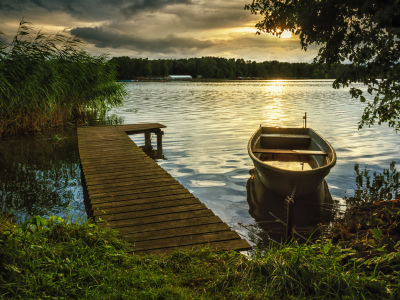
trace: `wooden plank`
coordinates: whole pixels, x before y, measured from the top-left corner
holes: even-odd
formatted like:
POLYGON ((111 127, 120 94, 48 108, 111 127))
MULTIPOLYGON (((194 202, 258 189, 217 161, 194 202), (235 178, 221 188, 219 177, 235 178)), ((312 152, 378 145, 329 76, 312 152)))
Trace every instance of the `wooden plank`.
POLYGON ((201 203, 197 204, 183 205, 178 206, 162 208, 149 210, 139 211, 130 211, 123 213, 112 214, 110 215, 106 214, 95 216, 96 222, 100 218, 106 221, 113 221, 130 219, 146 217, 151 216, 165 215, 182 212, 195 211, 208 209, 205 205, 201 203))
POLYGON ((272 134, 272 133, 270 134, 261 134, 261 137, 266 138, 286 138, 290 139, 292 138, 307 139, 311 139, 311 137, 309 135, 305 134, 288 134, 276 133, 272 134))
POLYGON ((157 231, 145 232, 130 234, 125 235, 126 240, 129 242, 136 242, 154 240, 167 238, 172 237, 178 237, 190 235, 223 231, 231 231, 228 225, 219 221, 218 223, 208 224, 201 225, 181 228, 175 228, 159 230, 157 231))
POLYGON ((141 163, 139 164, 126 164, 120 165, 102 166, 104 167, 98 166, 93 166, 85 168, 84 169, 84 173, 92 174, 95 173, 108 173, 117 172, 121 171, 121 169, 129 171, 138 170, 148 169, 151 165, 152 164, 146 163, 147 164, 141 163))
POLYGON ((120 164, 114 163, 108 163, 100 164, 101 162, 82 163, 82 167, 83 165, 85 169, 85 171, 93 171, 97 170, 102 172, 106 172, 106 170, 115 170, 113 169, 121 170, 121 166, 123 166, 125 170, 126 169, 132 168, 136 169, 141 168, 146 168, 151 165, 153 165, 153 161, 148 161, 142 160, 138 161, 132 160, 127 160, 129 161, 125 161, 120 164))
POLYGON ((104 215, 111 215, 120 213, 135 212, 151 210, 152 211, 156 209, 164 209, 163 211, 167 214, 167 210, 164 208, 175 207, 181 207, 187 205, 198 204, 202 203, 196 198, 192 197, 187 199, 166 201, 158 202, 160 201, 149 203, 137 204, 129 206, 116 207, 106 208, 93 208, 93 215, 102 217, 104 215))
MULTIPOLYGON (((87 153, 81 153, 80 158, 81 156, 82 162, 87 163, 99 162, 103 163, 113 161, 118 162, 120 161, 136 159, 141 158, 142 160, 146 160, 150 161, 151 160, 143 151, 143 154, 137 152, 131 151, 127 151, 123 153, 120 153, 112 154, 105 152, 107 153, 100 153, 96 155, 91 154, 87 153)), ((142 152, 141 148, 139 151, 141 151, 142 152)))
POLYGON ((96 156, 110 156, 121 155, 125 153, 130 154, 134 154, 139 155, 146 154, 131 140, 128 141, 114 142, 107 143, 103 142, 99 142, 99 141, 91 143, 86 146, 79 149, 80 153, 89 157, 96 156), (101 148, 97 147, 101 144, 101 148))
POLYGON ((146 177, 147 176, 157 177, 159 173, 160 174, 170 176, 172 177, 168 172, 163 169, 159 168, 153 168, 151 169, 138 170, 128 171, 123 171, 108 173, 96 173, 95 175, 87 173, 85 175, 86 180, 88 181, 95 182, 97 181, 102 182, 111 181, 116 182, 114 181, 124 180, 124 178, 146 177))
POLYGON ((180 188, 182 189, 156 191, 149 193, 122 195, 111 195, 107 197, 95 198, 91 197, 91 201, 92 205, 108 204, 114 202, 131 201, 139 199, 147 199, 151 198, 167 196, 171 196, 183 194, 188 195, 188 191, 185 189, 180 188))
POLYGON ((183 230, 188 227, 209 224, 222 223, 221 219, 218 216, 212 215, 206 216, 196 218, 192 218, 162 222, 147 224, 135 225, 135 226, 120 228, 119 231, 121 234, 126 235, 140 233, 154 233, 161 230, 179 228, 183 230))
POLYGON ((144 197, 146 198, 133 199, 129 199, 122 201, 115 201, 111 202, 99 203, 92 204, 93 210, 100 209, 106 209, 119 208, 119 207, 123 208, 127 206, 139 205, 143 204, 160 203, 171 201, 179 201, 185 199, 198 199, 193 197, 193 195, 189 194, 185 192, 185 193, 162 196, 163 195, 159 196, 150 198, 144 197))
POLYGON ((220 241, 226 241, 230 240, 239 239, 238 235, 236 232, 229 230, 230 231, 215 232, 196 235, 192 235, 179 237, 164 238, 156 240, 145 241, 141 241, 135 242, 134 246, 134 251, 143 251, 160 249, 165 248, 185 246, 195 245, 201 243, 206 243, 220 241))
POLYGON ((150 254, 167 254, 179 250, 193 250, 201 248, 208 248, 214 251, 232 251, 230 250, 239 251, 244 251, 249 250, 249 246, 250 246, 248 242, 242 239, 236 239, 234 240, 225 241, 219 242, 215 242, 201 243, 194 245, 175 247, 164 248, 160 249, 140 250, 133 248, 131 252, 136 253, 143 255, 150 254))
POLYGON ((97 193, 94 191, 90 196, 91 199, 96 199, 113 197, 120 196, 128 195, 141 194, 149 194, 153 192, 166 191, 172 190, 174 189, 178 189, 186 191, 186 190, 183 186, 178 183, 174 184, 172 184, 164 186, 160 186, 144 188, 140 188, 127 190, 117 191, 105 192, 97 193))
POLYGON ((145 161, 149 162, 152 160, 149 158, 143 157, 137 153, 126 153, 123 155, 99 155, 95 156, 86 154, 83 154, 79 157, 81 157, 81 164, 88 165, 90 165, 94 163, 109 164, 110 162, 119 163, 123 163, 123 161, 145 161))
POLYGON ((316 155, 327 156, 327 154, 325 151, 309 150, 297 150, 277 149, 266 149, 256 148, 252 150, 253 153, 257 153, 276 154, 284 154, 303 155, 316 155))
POLYGON ((138 187, 142 188, 147 187, 160 186, 174 184, 180 184, 172 177, 163 177, 159 176, 161 177, 156 179, 155 178, 147 177, 147 179, 137 180, 132 179, 131 181, 125 181, 114 183, 105 183, 101 185, 97 184, 92 186, 91 182, 87 182, 88 190, 96 193, 104 191, 106 192, 108 191, 110 192, 114 190, 121 190, 130 189, 138 187))
POLYGON ((126 185, 129 183, 141 181, 152 181, 157 182, 156 176, 157 177, 158 175, 161 180, 166 180, 169 178, 173 179, 171 180, 176 180, 168 173, 164 173, 158 172, 160 173, 153 172, 155 173, 150 173, 138 175, 134 174, 134 175, 117 178, 113 179, 113 177, 102 179, 104 180, 95 180, 97 179, 88 180, 87 183, 88 186, 96 186, 98 185, 103 187, 110 184, 111 185, 116 185, 114 186, 122 185, 126 185))
MULTIPOLYGON (((150 166, 146 169, 137 169, 125 170, 121 171, 121 170, 117 171, 117 170, 108 171, 105 173, 100 173, 97 171, 85 172, 84 170, 85 177, 86 179, 95 178, 100 179, 105 178, 109 178, 114 176, 118 176, 130 174, 150 174, 155 171, 158 171, 163 170, 156 166, 150 166)), ((163 172, 167 173, 164 169, 163 172)))
POLYGON ((213 212, 209 209, 204 210, 199 210, 182 212, 170 214, 161 215, 138 218, 127 220, 122 220, 110 221, 103 223, 98 223, 100 226, 113 228, 132 227, 132 226, 148 224, 149 227, 151 224, 186 219, 197 218, 201 217, 214 216, 213 212))

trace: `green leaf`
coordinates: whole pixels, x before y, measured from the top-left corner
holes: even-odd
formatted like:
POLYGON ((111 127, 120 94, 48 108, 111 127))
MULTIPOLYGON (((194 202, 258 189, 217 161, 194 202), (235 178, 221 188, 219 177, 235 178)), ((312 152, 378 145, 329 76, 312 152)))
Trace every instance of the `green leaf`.
POLYGON ((62 217, 56 216, 50 216, 48 220, 52 222, 55 222, 64 223, 64 219, 60 218, 62 217))
POLYGON ((369 230, 372 234, 374 238, 375 239, 377 240, 381 238, 383 233, 382 232, 382 231, 376 228, 372 228, 374 229, 369 229, 369 230))

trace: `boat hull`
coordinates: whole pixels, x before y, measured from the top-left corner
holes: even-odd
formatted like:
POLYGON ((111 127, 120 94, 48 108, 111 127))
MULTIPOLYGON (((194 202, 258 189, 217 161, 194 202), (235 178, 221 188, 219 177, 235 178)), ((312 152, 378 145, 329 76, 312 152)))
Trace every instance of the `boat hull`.
POLYGON ((329 143, 310 128, 282 128, 260 127, 250 139, 248 148, 249 154, 252 160, 259 178, 263 185, 274 192, 285 195, 290 196, 295 189, 295 195, 302 196, 314 193, 320 189, 325 177, 329 174, 330 170, 336 163, 336 155, 334 149, 329 143), (279 168, 272 165, 266 161, 262 161, 262 154, 253 152, 257 149, 272 151, 279 151, 272 148, 278 148, 282 151, 304 151, 300 153, 312 153, 321 152, 325 155, 313 155, 307 154, 289 155, 299 160, 308 160, 311 166, 311 170, 291 170, 279 168), (291 137, 287 139, 281 137, 291 137), (308 139, 303 137, 309 137, 308 139))

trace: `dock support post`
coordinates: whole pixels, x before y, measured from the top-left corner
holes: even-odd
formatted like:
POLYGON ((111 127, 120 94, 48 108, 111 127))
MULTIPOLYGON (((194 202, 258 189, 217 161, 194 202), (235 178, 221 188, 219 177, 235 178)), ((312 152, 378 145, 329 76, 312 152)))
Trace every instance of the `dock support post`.
POLYGON ((162 141, 162 137, 164 134, 164 132, 162 131, 158 131, 160 132, 156 133, 157 137, 157 156, 161 158, 162 156, 163 158, 163 152, 162 141))
POLYGON ((151 140, 151 133, 148 131, 147 131, 143 134, 145 134, 145 151, 148 151, 152 149, 151 140))

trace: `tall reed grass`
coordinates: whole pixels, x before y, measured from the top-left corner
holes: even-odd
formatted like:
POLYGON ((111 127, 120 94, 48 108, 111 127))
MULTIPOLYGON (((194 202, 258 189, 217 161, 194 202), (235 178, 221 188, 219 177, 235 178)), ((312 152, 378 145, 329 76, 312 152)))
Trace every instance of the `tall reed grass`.
POLYGON ((62 34, 48 35, 35 31, 32 24, 22 20, 16 34, 11 43, 6 42, 4 34, 0 33, 0 137, 9 134, 14 134, 19 132, 36 131, 45 128, 58 126, 84 118, 86 110, 103 110, 110 106, 121 105, 124 92, 123 86, 115 82, 116 74, 115 67, 108 62, 106 55, 92 56, 83 50, 83 44, 79 39, 62 34))

